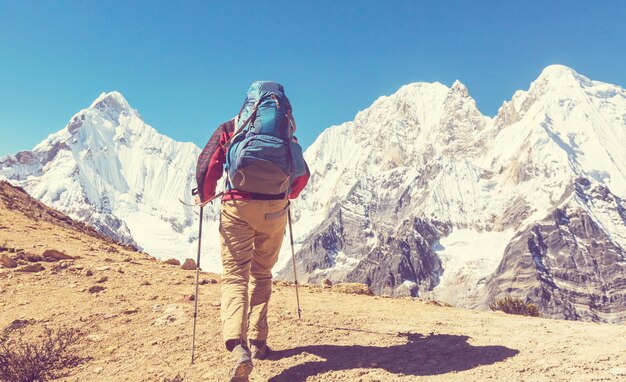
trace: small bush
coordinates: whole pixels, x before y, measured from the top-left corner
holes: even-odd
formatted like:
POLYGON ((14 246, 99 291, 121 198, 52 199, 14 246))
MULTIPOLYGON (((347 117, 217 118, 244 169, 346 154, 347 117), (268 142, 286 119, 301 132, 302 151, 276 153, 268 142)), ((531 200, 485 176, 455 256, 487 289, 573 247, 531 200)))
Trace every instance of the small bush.
POLYGON ((540 317, 541 315, 540 311, 537 305, 531 303, 527 303, 520 299, 508 296, 504 298, 496 300, 489 305, 492 311, 502 311, 506 313, 520 315, 536 317, 540 317))
POLYGON ((179 374, 178 374, 172 379, 170 379, 166 377, 163 382, 182 382, 184 381, 184 377, 179 374))
POLYGON ((0 381, 21 382, 43 382, 64 376, 63 371, 79 364, 83 360, 79 357, 69 353, 69 348, 77 342, 81 334, 75 329, 60 329, 55 331, 45 327, 43 335, 36 340, 28 340, 24 338, 24 331, 20 330, 16 340, 10 338, 12 332, 24 327, 23 322, 18 325, 11 324, 5 329, 0 337, 0 381))
POLYGON ((368 285, 361 283, 338 283, 331 286, 331 291, 341 293, 347 294, 370 295, 374 295, 368 285))

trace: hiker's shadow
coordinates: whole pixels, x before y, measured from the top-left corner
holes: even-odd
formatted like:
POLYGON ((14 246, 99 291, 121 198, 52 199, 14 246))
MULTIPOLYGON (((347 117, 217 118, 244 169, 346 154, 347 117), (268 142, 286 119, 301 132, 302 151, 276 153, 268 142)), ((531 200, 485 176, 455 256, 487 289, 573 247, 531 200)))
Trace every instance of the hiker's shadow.
POLYGON ((454 371, 461 371, 502 361, 519 353, 519 351, 502 346, 474 346, 467 343, 468 336, 440 334, 432 334, 426 337, 418 334, 403 334, 409 340, 404 344, 385 347, 371 346, 312 345, 282 350, 273 350, 267 359, 277 360, 304 353, 312 354, 323 359, 319 361, 309 361, 284 370, 279 374, 268 380, 274 382, 290 382, 305 381, 307 377, 331 371, 345 370, 357 368, 380 368, 399 376, 405 375, 414 376, 429 376, 442 374, 454 371))

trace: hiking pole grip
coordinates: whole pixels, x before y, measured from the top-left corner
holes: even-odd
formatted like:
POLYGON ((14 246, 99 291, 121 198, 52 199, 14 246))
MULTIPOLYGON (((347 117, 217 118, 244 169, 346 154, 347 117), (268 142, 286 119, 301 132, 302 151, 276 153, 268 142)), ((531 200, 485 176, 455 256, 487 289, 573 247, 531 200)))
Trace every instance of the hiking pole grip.
POLYGON ((199 272, 200 268, 201 246, 202 235, 203 213, 203 206, 201 206, 200 209, 199 233, 198 244, 197 258, 196 265, 195 290, 194 299, 193 329, 192 340, 192 345, 191 364, 194 364, 195 356, 195 346, 196 326, 198 299, 199 272))
POLYGON ((296 294, 297 304, 297 308, 298 318, 301 319, 301 311, 299 298, 298 285, 295 257, 293 236, 292 223, 290 208, 290 204, 288 207, 288 219, 290 235, 290 242, 291 246, 292 260, 294 276, 296 294))

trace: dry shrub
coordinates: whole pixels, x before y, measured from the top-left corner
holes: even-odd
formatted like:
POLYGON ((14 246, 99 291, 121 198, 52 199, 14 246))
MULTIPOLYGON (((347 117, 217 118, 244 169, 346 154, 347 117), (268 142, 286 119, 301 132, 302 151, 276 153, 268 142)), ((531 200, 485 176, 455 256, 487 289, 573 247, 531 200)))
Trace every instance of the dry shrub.
POLYGON ((360 283, 340 283, 332 286, 331 290, 334 292, 348 294, 373 295, 372 291, 366 284, 360 283))
POLYGON ((525 302, 518 298, 508 296, 504 298, 496 300, 489 305, 492 311, 502 311, 506 313, 520 315, 536 317, 540 317, 541 315, 540 311, 537 305, 530 303, 525 302))
POLYGON ((166 377, 163 382, 182 382, 184 381, 184 377, 179 374, 178 374, 172 379, 170 379, 166 377))
POLYGON ((15 382, 43 382, 64 376, 66 371, 82 362, 82 358, 70 353, 69 349, 79 340, 81 334, 76 329, 62 329, 54 330, 44 327, 43 335, 31 340, 25 338, 23 328, 28 325, 27 321, 16 320, 5 329, 0 337, 0 381, 15 382), (17 338, 12 338, 11 334, 16 331, 18 332, 17 338))

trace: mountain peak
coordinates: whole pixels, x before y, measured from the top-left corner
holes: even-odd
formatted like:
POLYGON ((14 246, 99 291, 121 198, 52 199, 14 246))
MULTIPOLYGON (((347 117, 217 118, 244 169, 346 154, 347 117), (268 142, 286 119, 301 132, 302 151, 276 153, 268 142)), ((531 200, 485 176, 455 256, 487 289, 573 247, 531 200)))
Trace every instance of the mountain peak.
POLYGON ((573 69, 563 65, 558 64, 550 65, 543 69, 536 82, 570 82, 572 80, 579 84, 587 86, 591 84, 591 80, 588 78, 580 74, 573 69))
POLYGON ((464 96, 469 96, 469 92, 466 86, 458 80, 455 80, 451 87, 449 92, 452 93, 456 93, 460 94, 464 96))
POLYGON ((542 70, 540 77, 556 77, 569 74, 579 74, 575 70, 571 68, 564 65, 558 64, 549 65, 542 70))
POLYGON ((104 92, 99 95, 92 103, 89 108, 92 109, 97 109, 101 111, 114 111, 121 112, 125 110, 131 110, 130 106, 128 102, 122 94, 118 91, 113 91, 109 92, 104 92))
POLYGON ((100 96, 93 101, 88 110, 97 114, 110 121, 116 126, 120 124, 120 116, 135 116, 141 118, 141 117, 129 104, 123 95, 117 91, 112 91, 110 92, 104 92, 100 94, 100 96))

